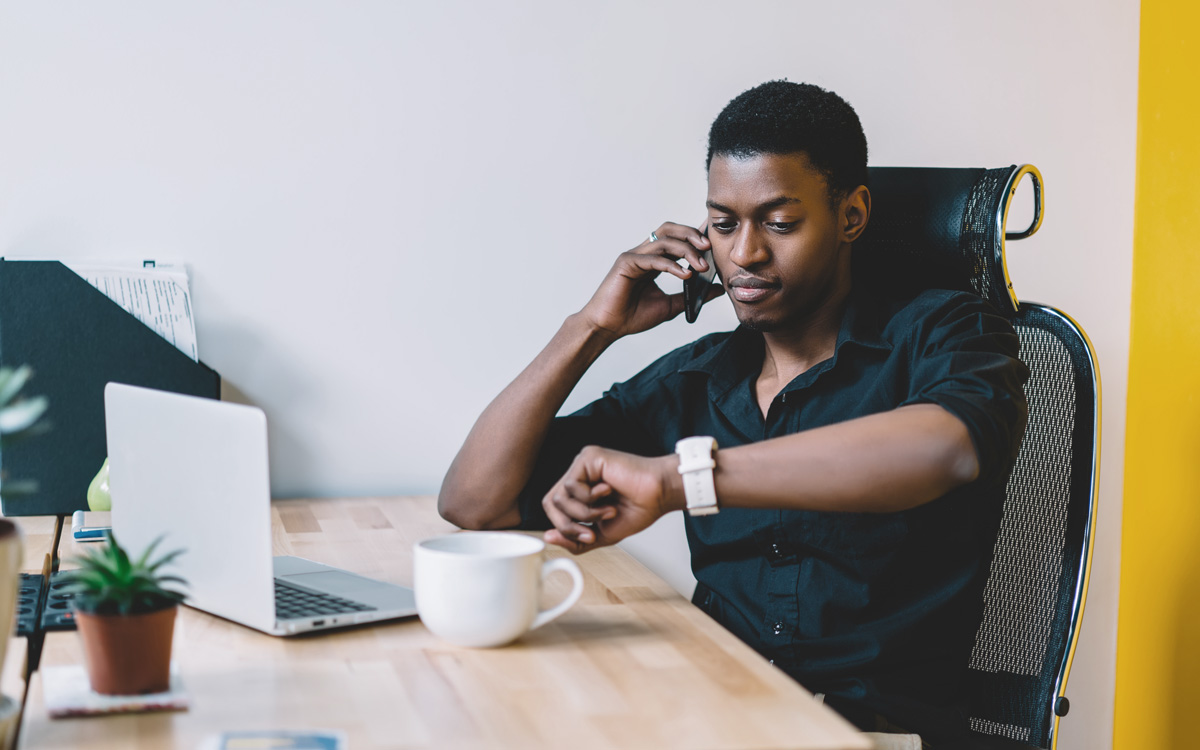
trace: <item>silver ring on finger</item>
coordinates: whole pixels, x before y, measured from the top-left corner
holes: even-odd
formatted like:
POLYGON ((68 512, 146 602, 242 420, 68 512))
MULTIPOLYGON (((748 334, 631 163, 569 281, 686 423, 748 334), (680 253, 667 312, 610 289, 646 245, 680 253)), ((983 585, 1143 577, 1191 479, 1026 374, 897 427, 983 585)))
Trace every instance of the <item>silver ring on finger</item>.
POLYGON ((659 239, 655 231, 651 231, 648 236, 650 242, 657 242, 659 239))

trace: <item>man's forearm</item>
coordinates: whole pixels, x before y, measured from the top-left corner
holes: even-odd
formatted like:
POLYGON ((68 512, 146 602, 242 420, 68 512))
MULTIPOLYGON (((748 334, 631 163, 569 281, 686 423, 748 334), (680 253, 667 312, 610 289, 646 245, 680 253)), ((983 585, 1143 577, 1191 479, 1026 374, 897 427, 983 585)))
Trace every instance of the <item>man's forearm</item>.
POLYGON ((552 339, 535 359, 482 413, 448 470, 439 495, 439 511, 448 520, 464 528, 502 528, 516 525, 520 518, 515 502, 520 491, 529 478, 551 422, 582 375, 611 342, 613 338, 595 330, 577 314, 566 320, 552 339))
MULTIPOLYGON (((964 423, 938 405, 920 404, 745 446, 718 450, 714 478, 717 496, 723 507, 740 507, 851 512, 893 512, 908 509, 935 499, 977 477, 980 465, 964 423)), ((669 479, 669 507, 684 508, 682 483, 677 474, 669 479)))

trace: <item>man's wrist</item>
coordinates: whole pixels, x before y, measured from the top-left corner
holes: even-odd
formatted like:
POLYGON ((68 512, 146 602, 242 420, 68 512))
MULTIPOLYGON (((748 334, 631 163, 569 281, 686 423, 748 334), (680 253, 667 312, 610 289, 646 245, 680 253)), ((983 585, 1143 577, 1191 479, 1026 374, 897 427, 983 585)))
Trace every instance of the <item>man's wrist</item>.
POLYGON ((580 312, 568 316, 563 325, 562 330, 569 333, 572 337, 578 337, 582 340, 584 348, 590 350, 594 349, 597 356, 620 337, 609 330, 596 325, 580 312))
POLYGON ((664 514, 676 510, 686 510, 687 504, 683 478, 678 469, 680 462, 679 454, 669 454, 660 458, 660 467, 662 488, 662 506, 664 514))

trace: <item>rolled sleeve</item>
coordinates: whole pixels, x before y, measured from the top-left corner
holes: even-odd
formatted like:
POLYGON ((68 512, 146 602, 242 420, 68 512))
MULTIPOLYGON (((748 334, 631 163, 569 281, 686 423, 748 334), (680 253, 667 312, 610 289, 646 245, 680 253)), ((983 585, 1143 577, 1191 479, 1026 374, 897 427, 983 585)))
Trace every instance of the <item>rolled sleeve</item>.
POLYGON ((1016 460, 1027 420, 1027 404, 1023 387, 1030 373, 1019 357, 1019 340, 1011 324, 983 301, 970 295, 958 294, 951 297, 924 319, 913 350, 909 396, 903 404, 932 403, 939 405, 955 416, 965 425, 977 454, 980 470, 978 482, 1003 486, 1016 460))

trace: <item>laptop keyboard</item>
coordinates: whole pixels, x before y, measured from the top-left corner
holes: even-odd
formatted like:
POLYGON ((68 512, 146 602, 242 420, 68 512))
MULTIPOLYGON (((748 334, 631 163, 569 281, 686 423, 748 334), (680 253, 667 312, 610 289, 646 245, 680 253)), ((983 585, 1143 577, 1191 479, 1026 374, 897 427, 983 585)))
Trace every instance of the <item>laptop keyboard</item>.
POLYGON ((275 595, 276 617, 280 619, 293 619, 324 615, 343 614, 372 611, 376 608, 357 602, 328 594, 315 592, 284 583, 275 579, 275 595))

